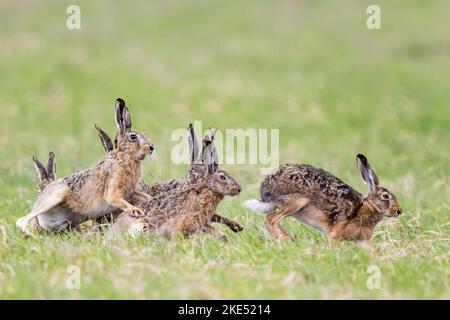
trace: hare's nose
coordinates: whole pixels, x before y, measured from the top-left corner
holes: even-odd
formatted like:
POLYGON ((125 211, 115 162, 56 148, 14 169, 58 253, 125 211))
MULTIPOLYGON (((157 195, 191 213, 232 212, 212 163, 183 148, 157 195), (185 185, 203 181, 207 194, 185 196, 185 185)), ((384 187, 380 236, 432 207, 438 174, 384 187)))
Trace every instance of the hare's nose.
POLYGON ((150 145, 149 148, 149 154, 151 155, 153 152, 155 148, 153 145, 150 145))
POLYGON ((403 212, 403 210, 401 209, 399 209, 395 212, 399 215, 401 215, 403 212))
POLYGON ((241 188, 239 186, 237 189, 237 190, 238 195, 241 191, 241 188))

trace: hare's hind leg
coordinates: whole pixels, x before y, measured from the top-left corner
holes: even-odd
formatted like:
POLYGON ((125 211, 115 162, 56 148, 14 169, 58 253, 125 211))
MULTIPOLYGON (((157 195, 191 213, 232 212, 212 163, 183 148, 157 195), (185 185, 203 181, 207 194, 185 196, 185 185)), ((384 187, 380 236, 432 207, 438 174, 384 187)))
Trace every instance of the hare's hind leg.
POLYGON ((241 225, 237 222, 231 219, 225 217, 218 214, 214 214, 211 220, 213 222, 224 224, 230 228, 233 232, 239 232, 243 230, 243 226, 241 225))
POLYGON ((282 203, 278 210, 266 216, 265 224, 266 228, 271 235, 276 238, 286 238, 290 240, 294 240, 292 236, 288 232, 281 224, 281 220, 298 212, 308 204, 309 199, 296 194, 280 197, 280 202, 282 203))
POLYGON ((59 205, 64 201, 68 194, 68 188, 64 185, 58 185, 46 192, 39 197, 34 207, 33 208, 32 212, 20 218, 16 222, 16 226, 22 233, 26 237, 32 236, 32 233, 29 228, 29 225, 32 220, 40 215, 45 213, 55 207, 59 205))

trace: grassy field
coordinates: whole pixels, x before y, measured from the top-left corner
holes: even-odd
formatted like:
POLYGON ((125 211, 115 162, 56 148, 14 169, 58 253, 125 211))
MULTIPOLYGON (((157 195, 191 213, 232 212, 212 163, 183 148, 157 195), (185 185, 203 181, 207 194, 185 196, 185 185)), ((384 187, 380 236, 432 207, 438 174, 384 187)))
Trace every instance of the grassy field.
POLYGON ((5 1, 0 2, 0 233, 0 298, 109 298, 301 299, 306 298, 356 299, 365 298, 449 299, 450 257, 450 74, 449 1, 377 1, 382 11, 382 30, 369 31, 366 27, 366 7, 375 1, 301 1, 182 1, 140 2, 76 1, 81 8, 82 30, 69 31, 66 27, 66 7, 74 1, 5 1), (147 182, 184 176, 187 166, 171 163, 171 131, 197 119, 218 128, 280 128, 280 162, 306 162, 324 168, 365 193, 366 188, 354 163, 357 152, 366 154, 386 187, 396 193, 407 215, 382 222, 376 230, 372 253, 349 242, 332 249, 326 237, 295 221, 286 221, 286 226, 296 239, 294 243, 277 243, 265 237, 263 219, 240 206, 244 199, 257 197, 261 178, 258 165, 224 165, 244 187, 239 198, 228 198, 220 205, 220 212, 241 222, 246 230, 236 235, 226 230, 230 242, 222 243, 205 235, 177 241, 145 237, 107 244, 101 235, 87 240, 82 234, 42 235, 36 240, 23 240, 14 225, 15 219, 29 212, 36 197, 36 175, 31 159, 32 154, 44 159, 49 151, 56 152, 59 177, 91 165, 104 154, 92 125, 97 122, 111 133, 115 132, 113 113, 115 97, 123 97, 130 105, 135 127, 146 133, 157 145, 157 156, 143 163, 143 174, 147 182), (81 286, 78 291, 67 288, 71 264, 81 268, 81 286), (373 264, 380 269, 380 289, 369 290, 366 282, 371 275, 366 269, 373 264))

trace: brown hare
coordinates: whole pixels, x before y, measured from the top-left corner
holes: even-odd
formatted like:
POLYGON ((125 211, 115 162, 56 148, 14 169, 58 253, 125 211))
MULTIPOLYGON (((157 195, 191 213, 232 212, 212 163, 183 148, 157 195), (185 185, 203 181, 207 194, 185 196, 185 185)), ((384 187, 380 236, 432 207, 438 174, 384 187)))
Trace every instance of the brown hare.
POLYGON ((123 212, 111 228, 111 237, 115 237, 123 231, 133 234, 145 231, 150 231, 160 234, 173 236, 180 234, 187 236, 196 233, 206 232, 218 238, 226 240, 226 236, 210 224, 218 220, 213 220, 213 216, 219 216, 216 211, 219 204, 225 196, 235 196, 240 193, 241 188, 232 176, 225 171, 218 169, 217 157, 213 141, 214 135, 204 137, 201 155, 199 152, 192 126, 189 126, 189 132, 190 154, 193 161, 190 166, 187 182, 169 191, 160 193, 151 200, 139 205, 147 212, 144 217, 136 217, 131 213, 123 212))
POLYGON ((35 157, 34 159, 42 184, 38 188, 39 194, 31 213, 17 220, 16 225, 26 237, 32 235, 28 225, 35 217, 42 229, 50 231, 57 231, 77 226, 81 223, 90 219, 94 220, 102 216, 125 210, 137 213, 144 213, 142 209, 135 206, 131 203, 135 199, 146 200, 150 198, 148 195, 136 189, 140 176, 141 168, 140 161, 153 152, 154 146, 143 134, 132 130, 131 117, 123 99, 116 99, 116 122, 119 132, 117 139, 117 149, 104 156, 102 160, 86 170, 74 173, 62 179, 55 181, 54 154, 50 154, 49 166, 45 168, 35 157))
MULTIPOLYGON (((192 124, 189 124, 188 129, 188 137, 189 149, 190 163, 187 176, 183 179, 174 179, 167 181, 157 181, 151 186, 147 185, 144 180, 140 179, 137 188, 139 191, 146 193, 155 198, 159 198, 176 189, 183 190, 192 185, 195 184, 204 173, 204 166, 198 159, 198 145, 193 128, 192 124)), ((211 222, 226 224, 232 231, 237 232, 242 231, 243 227, 239 223, 216 213, 212 217, 211 222)), ((96 125, 97 130, 101 141, 104 148, 107 153, 112 151, 117 143, 113 143, 111 139, 105 131, 96 125)), ((211 139, 209 136, 207 139, 211 139)))
POLYGON ((379 179, 370 166, 365 156, 358 154, 356 160, 363 179, 369 188, 369 194, 365 198, 358 192, 338 178, 325 171, 306 164, 286 164, 281 166, 274 172, 266 177, 260 186, 261 201, 254 199, 245 201, 244 205, 248 208, 259 213, 267 214, 265 221, 266 228, 270 234, 276 238, 284 238, 293 239, 286 229, 282 227, 280 223, 282 219, 291 216, 327 234, 334 240, 348 240, 367 241, 371 239, 376 225, 384 217, 395 217, 401 214, 402 210, 394 194, 379 185, 379 179))

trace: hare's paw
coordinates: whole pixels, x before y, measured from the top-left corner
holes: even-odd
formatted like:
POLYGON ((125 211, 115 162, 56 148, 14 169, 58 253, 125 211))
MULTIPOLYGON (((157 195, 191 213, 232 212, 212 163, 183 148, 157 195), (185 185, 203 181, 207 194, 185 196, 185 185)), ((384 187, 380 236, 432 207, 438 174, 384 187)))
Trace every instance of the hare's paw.
POLYGON ((230 229, 235 232, 239 232, 244 230, 242 229, 244 229, 242 225, 234 221, 232 221, 228 224, 227 224, 230 229))
POLYGON ((24 237, 26 239, 31 237, 34 238, 36 237, 31 230, 29 225, 29 221, 21 218, 16 221, 16 226, 20 231, 24 237))

